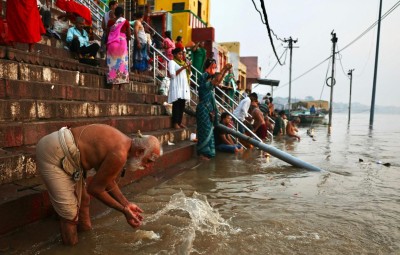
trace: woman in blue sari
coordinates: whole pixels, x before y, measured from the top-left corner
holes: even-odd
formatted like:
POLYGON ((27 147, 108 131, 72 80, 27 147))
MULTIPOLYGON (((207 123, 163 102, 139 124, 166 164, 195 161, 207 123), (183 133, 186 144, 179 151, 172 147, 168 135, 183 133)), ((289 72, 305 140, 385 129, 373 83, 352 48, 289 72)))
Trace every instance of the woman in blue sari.
POLYGON ((197 133, 198 142, 197 145, 197 153, 200 158, 204 160, 208 160, 215 156, 214 126, 214 123, 218 123, 217 110, 214 93, 214 86, 218 86, 228 70, 232 68, 232 65, 228 63, 222 69, 220 74, 216 75, 215 74, 217 66, 215 59, 207 59, 204 65, 205 72, 202 75, 200 79, 198 91, 199 95, 199 102, 196 109, 197 133))

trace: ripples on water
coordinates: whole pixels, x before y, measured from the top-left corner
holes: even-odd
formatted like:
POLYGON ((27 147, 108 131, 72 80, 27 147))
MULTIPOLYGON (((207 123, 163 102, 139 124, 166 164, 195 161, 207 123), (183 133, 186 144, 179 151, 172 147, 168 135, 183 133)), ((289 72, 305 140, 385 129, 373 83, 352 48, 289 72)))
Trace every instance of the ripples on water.
POLYGON ((301 142, 275 141, 273 145, 301 159, 325 170, 321 172, 310 172, 293 167, 273 157, 265 158, 256 150, 237 156, 220 153, 215 160, 205 163, 174 178, 142 194, 136 195, 127 190, 128 197, 139 204, 145 211, 145 224, 137 231, 129 227, 120 213, 112 211, 93 221, 94 231, 80 235, 80 243, 71 250, 55 243, 36 253, 43 254, 84 254, 400 254, 400 193, 399 189, 400 173, 399 153, 400 133, 400 116, 378 115, 375 119, 376 125, 372 131, 368 129, 368 116, 353 114, 352 124, 348 128, 346 115, 334 115, 332 134, 328 135, 326 126, 315 126, 315 140, 306 135, 307 127, 300 127, 301 142), (379 163, 391 162, 390 168, 379 163))

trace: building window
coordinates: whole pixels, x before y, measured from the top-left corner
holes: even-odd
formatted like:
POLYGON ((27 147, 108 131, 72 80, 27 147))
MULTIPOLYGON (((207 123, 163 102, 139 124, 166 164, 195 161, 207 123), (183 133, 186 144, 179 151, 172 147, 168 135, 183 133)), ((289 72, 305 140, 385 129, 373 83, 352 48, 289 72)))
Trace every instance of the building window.
POLYGON ((198 5, 197 15, 201 20, 202 16, 202 4, 199 0, 198 5))
POLYGON ((178 11, 185 10, 185 3, 183 2, 179 3, 173 3, 172 8, 173 11, 178 11))

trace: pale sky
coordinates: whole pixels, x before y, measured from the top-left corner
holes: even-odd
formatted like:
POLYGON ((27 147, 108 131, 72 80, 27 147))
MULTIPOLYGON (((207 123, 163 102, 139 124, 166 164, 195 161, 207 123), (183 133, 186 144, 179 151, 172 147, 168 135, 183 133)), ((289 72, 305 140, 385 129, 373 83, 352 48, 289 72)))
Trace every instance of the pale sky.
MULTIPOLYGON (((277 36, 282 39, 291 37, 298 40, 293 51, 291 98, 303 98, 307 96, 329 101, 331 89, 327 86, 323 87, 330 59, 306 75, 294 81, 293 80, 329 57, 332 53, 331 31, 335 30, 338 40, 337 44, 339 51, 360 35, 378 19, 379 9, 379 0, 264 0, 270 26, 277 36)), ((273 53, 265 25, 261 21, 260 17, 251 0, 211 0, 211 24, 215 29, 216 42, 228 42, 239 41, 241 46, 240 52, 241 56, 258 56, 259 65, 262 69, 261 78, 266 78, 280 80, 280 86, 274 89, 274 96, 288 97, 289 91, 289 50, 284 67, 277 65, 271 74, 266 77, 277 61, 273 53)), ((341 52, 341 65, 339 59, 335 59, 336 65, 335 73, 336 83, 333 92, 333 102, 349 103, 350 81, 346 73, 353 68, 352 103, 357 102, 367 105, 371 104, 377 33, 377 25, 360 39, 341 52)), ((375 104, 382 106, 400 106, 400 6, 383 19, 381 25, 381 31, 375 104)), ((382 16, 399 1, 400 0, 383 0, 382 16)), ((274 38, 274 44, 279 57, 287 45, 274 38)), ((259 86, 255 91, 265 93, 270 91, 270 86, 259 86)), ((253 0, 261 12, 260 0, 253 0)), ((329 68, 328 77, 332 74, 329 68)))

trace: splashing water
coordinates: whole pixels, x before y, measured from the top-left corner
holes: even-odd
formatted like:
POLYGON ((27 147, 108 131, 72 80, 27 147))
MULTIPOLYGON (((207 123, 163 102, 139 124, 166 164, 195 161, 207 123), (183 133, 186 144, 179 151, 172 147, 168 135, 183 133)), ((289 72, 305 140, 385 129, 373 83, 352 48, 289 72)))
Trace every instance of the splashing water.
POLYGON ((179 210, 186 211, 189 215, 191 219, 191 226, 196 230, 202 232, 208 232, 215 235, 219 234, 236 233, 241 230, 232 228, 227 222, 226 220, 222 218, 216 210, 211 207, 207 200, 206 196, 194 192, 191 198, 186 196, 181 190, 179 193, 172 195, 170 200, 168 204, 161 210, 152 216, 148 218, 145 223, 152 222, 156 220, 161 216, 172 210, 179 210))
POLYGON ((203 233, 201 234, 208 233, 214 235, 220 235, 225 237, 229 234, 235 234, 241 231, 241 229, 235 229, 229 225, 227 221, 221 217, 217 211, 211 207, 207 200, 206 196, 194 192, 192 197, 188 197, 181 191, 173 195, 172 195, 168 204, 162 209, 153 215, 147 218, 144 223, 145 224, 158 220, 161 216, 165 215, 170 211, 174 211, 178 210, 188 212, 190 219, 189 227, 184 230, 185 234, 182 238, 180 243, 175 243, 174 248, 176 254, 189 254, 193 249, 193 243, 196 237, 196 231, 203 233))

